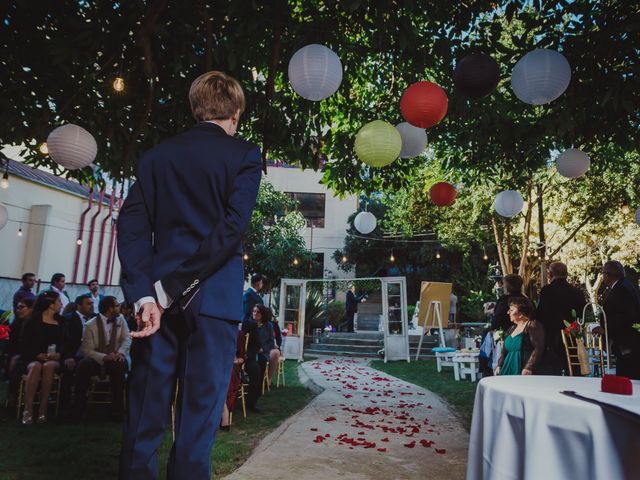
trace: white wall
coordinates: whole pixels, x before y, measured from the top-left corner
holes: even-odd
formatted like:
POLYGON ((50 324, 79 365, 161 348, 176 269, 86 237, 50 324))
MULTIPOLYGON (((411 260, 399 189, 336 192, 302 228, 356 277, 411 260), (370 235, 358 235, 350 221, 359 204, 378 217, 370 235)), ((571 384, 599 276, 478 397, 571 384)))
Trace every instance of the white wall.
MULTIPOLYGON (((343 247, 348 225, 348 217, 358 210, 358 200, 356 195, 349 195, 342 200, 326 187, 320 183, 323 173, 310 170, 304 170, 297 168, 288 168, 269 166, 267 175, 262 178, 272 184, 276 190, 283 192, 316 193, 325 193, 325 224, 324 228, 313 227, 313 241, 312 252, 324 254, 324 269, 328 269, 338 278, 350 278, 354 277, 354 272, 347 273, 339 269, 331 257, 334 251, 343 247)), ((303 234, 307 247, 311 247, 311 228, 305 228, 303 234)))
MULTIPOLYGON (((0 276, 18 278, 26 271, 33 271, 39 279, 48 281, 55 272, 65 273, 67 282, 73 281, 74 262, 77 246, 77 239, 81 213, 88 206, 88 199, 11 175, 9 189, 0 189, 0 203, 4 204, 9 214, 9 222, 0 232, 0 276), (16 235, 22 221, 23 236, 16 235)), ((92 211, 86 216, 83 243, 81 247, 78 272, 78 282, 83 282, 86 270, 89 278, 95 277, 102 220, 108 215, 108 205, 104 205, 95 223, 93 244, 88 271, 85 267, 91 218, 97 211, 97 202, 95 202, 92 211)), ((105 283, 107 255, 111 231, 111 221, 106 222, 101 266, 98 278, 101 284, 105 283)), ((120 266, 116 256, 112 277, 112 283, 119 284, 120 266)))

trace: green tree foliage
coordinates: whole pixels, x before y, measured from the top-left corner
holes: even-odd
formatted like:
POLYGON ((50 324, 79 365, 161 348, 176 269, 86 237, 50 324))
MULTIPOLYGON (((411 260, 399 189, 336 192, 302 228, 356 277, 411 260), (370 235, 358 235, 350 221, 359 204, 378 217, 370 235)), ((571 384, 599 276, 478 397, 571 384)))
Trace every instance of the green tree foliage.
POLYGON ((306 247, 301 231, 306 225, 306 221, 296 209, 297 203, 294 199, 283 193, 276 191, 270 183, 263 181, 260 186, 256 206, 253 212, 249 228, 245 236, 244 245, 246 255, 244 265, 246 277, 254 273, 260 273, 267 276, 269 288, 278 288, 280 284, 280 279, 287 277, 298 278, 307 276, 312 258, 306 247))

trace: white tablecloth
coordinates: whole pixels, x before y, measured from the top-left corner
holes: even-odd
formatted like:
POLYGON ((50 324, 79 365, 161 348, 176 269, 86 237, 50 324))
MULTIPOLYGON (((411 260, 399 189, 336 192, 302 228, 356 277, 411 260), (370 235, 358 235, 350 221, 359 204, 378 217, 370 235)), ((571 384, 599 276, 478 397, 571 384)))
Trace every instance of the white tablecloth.
MULTIPOLYGON (((467 480, 499 480, 503 479, 534 480, 601 480, 640 479, 640 424, 611 412, 605 411, 598 405, 563 395, 560 391, 600 391, 600 378, 586 378, 531 376, 500 376, 481 379, 476 393, 469 447, 467 480)), ((633 381, 634 396, 640 403, 640 381, 633 381)))

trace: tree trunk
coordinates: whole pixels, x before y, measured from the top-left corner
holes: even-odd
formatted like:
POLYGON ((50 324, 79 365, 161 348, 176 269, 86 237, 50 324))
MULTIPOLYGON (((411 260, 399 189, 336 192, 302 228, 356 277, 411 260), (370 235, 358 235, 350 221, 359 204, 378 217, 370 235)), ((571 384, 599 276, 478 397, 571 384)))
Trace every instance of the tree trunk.
POLYGON ((495 241, 501 269, 503 276, 507 274, 507 270, 502 242, 499 231, 497 221, 494 214, 492 214, 491 219, 494 235, 495 241))

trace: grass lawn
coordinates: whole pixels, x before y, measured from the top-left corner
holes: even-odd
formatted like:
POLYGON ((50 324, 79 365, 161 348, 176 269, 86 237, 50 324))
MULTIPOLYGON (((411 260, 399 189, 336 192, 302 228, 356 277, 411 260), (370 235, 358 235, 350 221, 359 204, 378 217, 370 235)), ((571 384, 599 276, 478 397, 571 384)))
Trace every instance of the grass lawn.
POLYGON ((455 381, 451 369, 444 369, 442 373, 437 372, 435 360, 420 361, 408 363, 399 361, 385 363, 380 360, 375 360, 370 363, 372 367, 386 373, 429 390, 443 398, 460 417, 463 424, 468 431, 470 430, 473 407, 477 382, 471 382, 467 380, 455 381))
MULTIPOLYGON (((0 411, 0 480, 26 480, 67 478, 88 480, 117 479, 118 458, 122 428, 120 424, 95 420, 79 425, 66 424, 54 421, 44 425, 21 426, 15 419, 15 410, 8 412, 3 408, 7 384, 0 384, 0 403, 3 407, 0 411)), ((286 387, 274 388, 259 400, 261 415, 249 412, 247 418, 243 419, 239 401, 233 418, 234 422, 230 432, 219 432, 212 455, 215 472, 214 478, 225 475, 235 470, 244 462, 258 442, 283 421, 302 408, 313 398, 314 394, 300 384, 297 372, 298 363, 294 361, 285 361, 286 387)), ((171 445, 170 425, 160 449, 160 478, 165 479, 164 467, 171 445)))

